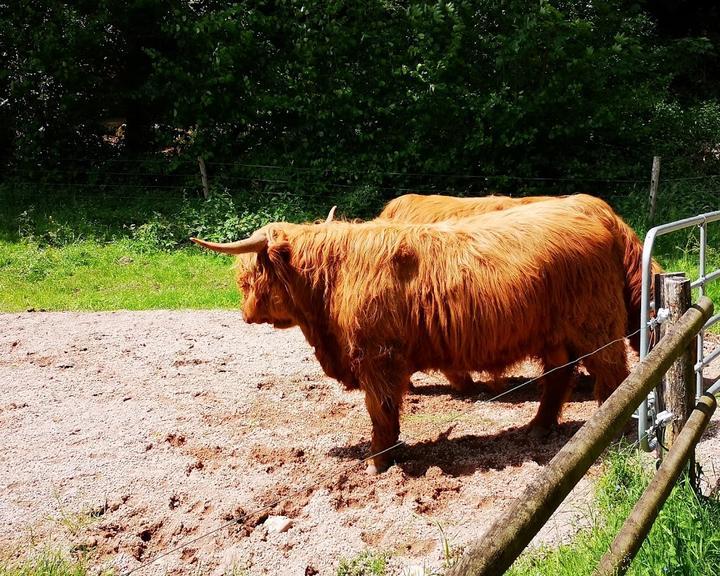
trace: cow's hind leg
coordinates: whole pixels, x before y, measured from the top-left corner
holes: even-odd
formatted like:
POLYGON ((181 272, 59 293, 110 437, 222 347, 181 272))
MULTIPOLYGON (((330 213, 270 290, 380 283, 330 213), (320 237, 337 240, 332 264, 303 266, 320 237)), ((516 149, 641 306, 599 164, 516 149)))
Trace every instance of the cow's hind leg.
POLYGON ((623 341, 619 341, 589 356, 582 361, 590 374, 595 377, 594 395, 599 404, 605 401, 628 375, 629 373, 627 362, 626 347, 623 341))
POLYGON ((538 436, 546 435, 558 422, 564 404, 570 397, 574 384, 575 364, 567 365, 570 360, 570 355, 566 347, 558 347, 546 351, 543 358, 543 373, 548 373, 543 377, 540 403, 537 414, 530 423, 533 435, 538 436))
POLYGON ((454 390, 461 394, 470 394, 476 390, 476 385, 470 373, 465 371, 443 370, 442 373, 447 379, 454 390))

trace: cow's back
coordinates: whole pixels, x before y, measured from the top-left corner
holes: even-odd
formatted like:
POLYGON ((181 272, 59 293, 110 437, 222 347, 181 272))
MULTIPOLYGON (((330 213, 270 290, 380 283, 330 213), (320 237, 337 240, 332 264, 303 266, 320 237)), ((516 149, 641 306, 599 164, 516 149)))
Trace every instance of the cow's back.
POLYGON ((545 196, 529 197, 490 196, 480 197, 458 197, 438 195, 430 195, 408 194, 399 197, 389 202, 377 218, 412 223, 432 223, 450 219, 470 217, 515 207, 544 201, 553 198, 545 196))
POLYGON ((345 249, 330 295, 331 316, 336 319, 349 349, 366 351, 374 346, 389 346, 408 351, 413 370, 437 367, 454 359, 454 365, 477 369, 499 368, 536 353, 550 341, 564 337, 554 333, 570 319, 586 322, 596 300, 604 298, 612 307, 623 310, 622 293, 623 280, 622 253, 611 230, 593 217, 550 201, 534 210, 507 210, 460 221, 426 225, 411 225, 372 223, 360 225, 339 224, 338 233, 347 235, 345 249))

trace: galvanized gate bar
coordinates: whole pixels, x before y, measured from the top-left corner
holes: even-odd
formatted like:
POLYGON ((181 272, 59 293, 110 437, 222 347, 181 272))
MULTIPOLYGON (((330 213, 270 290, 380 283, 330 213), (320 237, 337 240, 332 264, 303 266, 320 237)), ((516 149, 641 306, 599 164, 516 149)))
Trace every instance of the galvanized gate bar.
POLYGON ((720 379, 719 379, 712 385, 711 385, 707 392, 709 394, 717 395, 720 391, 720 379))
POLYGON ((716 348, 712 353, 708 355, 703 357, 703 359, 695 364, 694 367, 695 372, 699 371, 703 368, 708 365, 716 358, 720 355, 720 348, 716 348))
MULTIPOLYGON (((707 275, 706 268, 707 224, 720 220, 720 211, 714 211, 674 222, 657 226, 648 231, 644 242, 642 264, 642 277, 641 310, 640 327, 646 327, 650 319, 650 291, 652 255, 656 237, 698 225, 700 234, 699 278, 691 283, 691 287, 699 289, 699 298, 705 294, 704 285, 709 282, 720 278, 720 270, 716 270, 707 275)), ((699 333, 697 339, 697 357, 698 361, 696 379, 696 399, 703 394, 703 376, 704 358, 703 343, 704 329, 720 321, 720 313, 709 320, 699 333)), ((653 447, 648 439, 647 430, 652 423, 648 420, 649 416, 648 401, 644 400, 638 410, 638 435, 641 448, 646 451, 651 451, 653 447)), ((640 334, 640 360, 647 356, 649 344, 649 330, 643 329, 640 334)))
POLYGON ((716 314, 707 321, 703 328, 703 329, 707 329, 719 321, 720 321, 720 314, 716 314))
POLYGON ((699 287, 702 291, 704 284, 705 284, 716 279, 720 276, 720 270, 717 270, 706 276, 701 276, 696 280, 691 283, 691 287, 694 288, 699 287))

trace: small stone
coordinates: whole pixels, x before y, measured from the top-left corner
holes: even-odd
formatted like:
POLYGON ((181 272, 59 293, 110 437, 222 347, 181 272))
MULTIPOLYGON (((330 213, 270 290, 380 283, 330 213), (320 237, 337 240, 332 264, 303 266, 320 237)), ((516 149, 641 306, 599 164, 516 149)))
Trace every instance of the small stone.
POLYGON ((403 574, 410 576, 424 576, 430 572, 426 572, 426 566, 417 564, 413 564, 408 566, 404 569, 403 574))
POLYGON ((290 518, 283 516, 269 516, 264 525, 268 530, 269 532, 282 533, 287 531, 292 525, 292 521, 290 518))

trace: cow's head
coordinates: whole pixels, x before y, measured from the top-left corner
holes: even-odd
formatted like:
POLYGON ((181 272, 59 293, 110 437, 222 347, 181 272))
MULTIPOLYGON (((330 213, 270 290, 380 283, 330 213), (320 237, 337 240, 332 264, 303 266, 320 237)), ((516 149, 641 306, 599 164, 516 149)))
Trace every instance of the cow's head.
POLYGON ((288 328, 297 324, 292 306, 292 298, 289 294, 287 280, 282 272, 278 273, 278 268, 283 268, 282 264, 289 256, 286 243, 269 242, 271 233, 267 228, 261 228, 247 239, 231 243, 217 243, 191 238, 197 244, 214 251, 237 256, 237 283, 244 296, 242 310, 245 321, 249 323, 268 323, 277 328, 288 328))
MULTIPOLYGON (((277 328, 289 328, 298 324, 298 312, 295 308, 290 290, 291 280, 288 276, 290 249, 281 230, 269 225, 258 230, 247 239, 231 243, 217 243, 191 238, 192 242, 214 251, 237 256, 237 283, 244 296, 242 311, 245 321, 249 323, 268 323, 277 328)), ((333 219, 336 208, 333 206, 324 222, 329 224, 333 219)))

